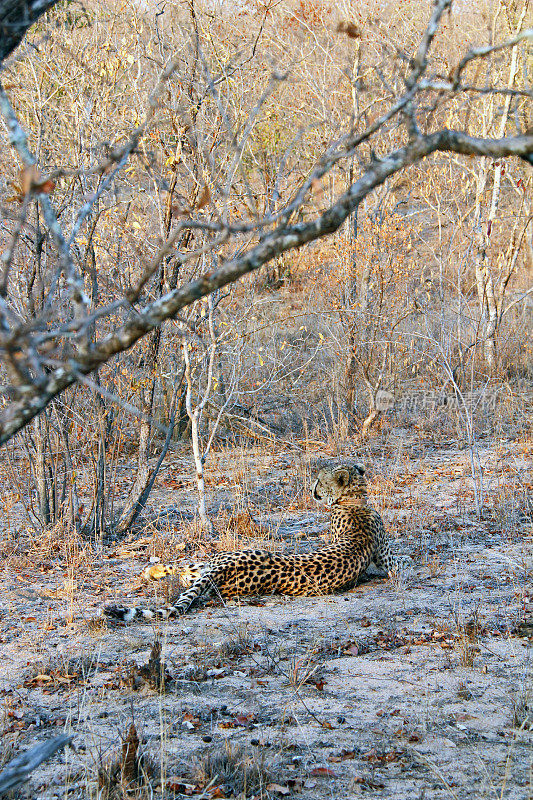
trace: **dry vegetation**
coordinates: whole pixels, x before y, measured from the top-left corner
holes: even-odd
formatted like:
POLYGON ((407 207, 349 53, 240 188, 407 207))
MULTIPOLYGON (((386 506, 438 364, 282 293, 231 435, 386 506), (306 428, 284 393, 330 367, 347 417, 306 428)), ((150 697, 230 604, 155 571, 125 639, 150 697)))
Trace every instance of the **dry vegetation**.
POLYGON ((73 746, 37 769, 17 798, 317 798, 367 795, 395 799, 533 798, 533 682, 531 669, 533 556, 533 203, 531 82, 533 13, 529 0, 474 3, 374 2, 329 4, 315 0, 247 4, 63 2, 40 19, 2 68, 0 93, 0 354, 0 467, 1 629, 2 762, 57 733, 73 734, 73 746), (147 564, 245 547, 309 549, 320 545, 327 525, 307 494, 319 461, 356 456, 370 467, 372 500, 414 564, 412 575, 397 582, 371 578, 346 595, 311 599, 263 598, 204 609, 171 623, 108 628, 97 612, 108 602, 177 592, 178 586, 147 588, 138 577, 147 564), (427 153, 412 154, 444 129, 458 134, 427 153), (419 59, 431 13, 437 28, 419 59), (384 174, 393 153, 403 163, 384 174))

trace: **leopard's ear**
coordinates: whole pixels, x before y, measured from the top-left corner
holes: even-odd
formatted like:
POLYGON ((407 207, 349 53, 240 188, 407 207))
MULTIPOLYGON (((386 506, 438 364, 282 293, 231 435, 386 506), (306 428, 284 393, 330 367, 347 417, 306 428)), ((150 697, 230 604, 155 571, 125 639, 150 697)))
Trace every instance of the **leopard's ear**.
POLYGON ((355 468, 356 472, 357 472, 362 476, 366 475, 365 474, 365 467, 361 465, 356 465, 355 468))
POLYGON ((335 470, 334 475, 335 479, 339 485, 339 486, 343 487, 347 486, 350 480, 350 475, 349 470, 343 468, 339 468, 335 470))

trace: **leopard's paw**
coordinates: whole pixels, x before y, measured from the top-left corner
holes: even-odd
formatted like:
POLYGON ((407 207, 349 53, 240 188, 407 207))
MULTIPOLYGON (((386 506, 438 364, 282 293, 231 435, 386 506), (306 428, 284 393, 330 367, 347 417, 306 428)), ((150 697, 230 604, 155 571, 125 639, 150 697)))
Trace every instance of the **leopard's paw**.
POLYGON ((160 580, 165 578, 173 574, 173 569, 167 565, 160 563, 158 563, 146 568, 143 572, 142 575, 143 580, 148 581, 160 580))

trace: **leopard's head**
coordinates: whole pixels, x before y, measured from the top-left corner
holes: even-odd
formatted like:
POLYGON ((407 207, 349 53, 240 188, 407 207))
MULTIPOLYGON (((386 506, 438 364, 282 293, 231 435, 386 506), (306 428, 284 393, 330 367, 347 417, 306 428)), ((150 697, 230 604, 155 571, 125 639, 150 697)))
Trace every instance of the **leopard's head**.
POLYGON ((327 468, 320 470, 312 488, 313 497, 318 503, 330 507, 336 505, 354 505, 358 506, 366 504, 367 496, 367 484, 364 467, 360 465, 340 467, 331 469, 327 468))

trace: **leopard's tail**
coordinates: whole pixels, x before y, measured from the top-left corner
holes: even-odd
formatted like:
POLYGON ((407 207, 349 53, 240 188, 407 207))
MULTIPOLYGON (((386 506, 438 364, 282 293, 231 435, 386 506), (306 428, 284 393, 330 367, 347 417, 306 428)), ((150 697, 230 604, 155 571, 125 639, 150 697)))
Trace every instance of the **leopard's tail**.
POLYGON ((114 605, 110 605, 103 608, 104 614, 108 617, 125 622, 130 622, 136 619, 143 619, 147 620, 158 619, 165 619, 179 616, 184 613, 184 610, 178 606, 171 605, 152 609, 140 607, 130 607, 114 605))

